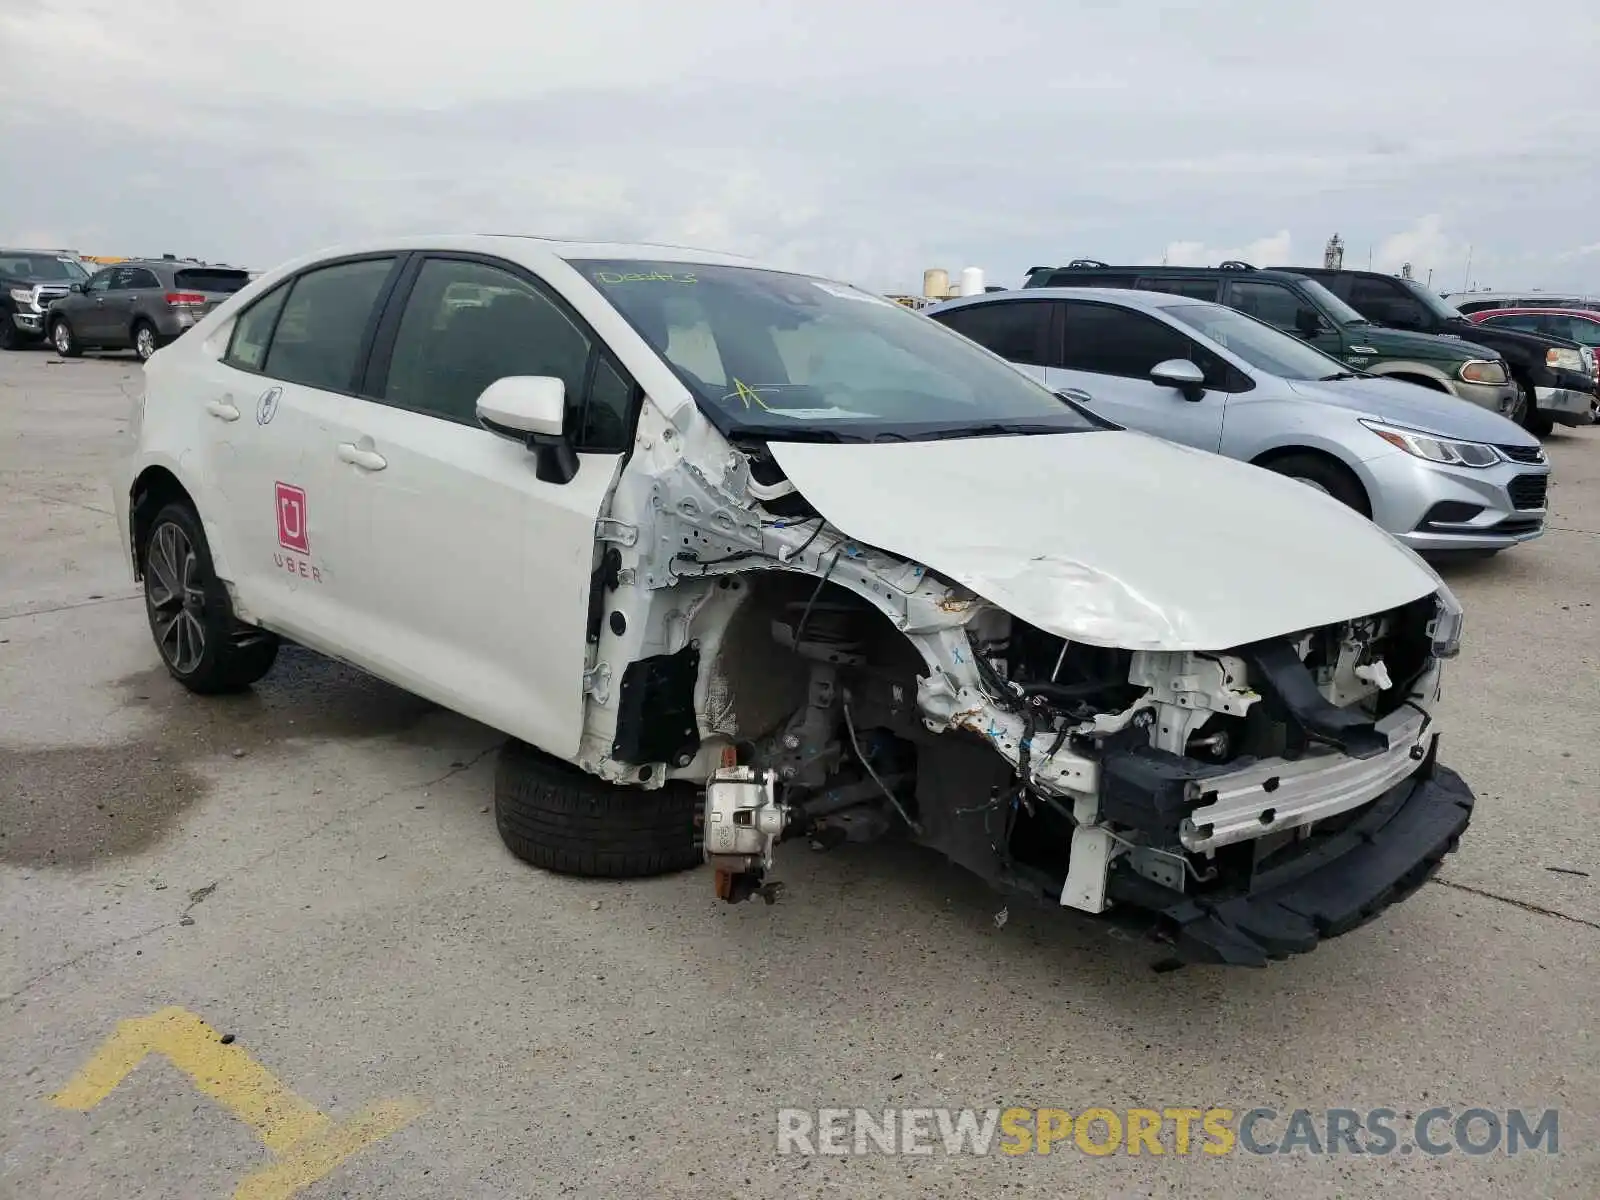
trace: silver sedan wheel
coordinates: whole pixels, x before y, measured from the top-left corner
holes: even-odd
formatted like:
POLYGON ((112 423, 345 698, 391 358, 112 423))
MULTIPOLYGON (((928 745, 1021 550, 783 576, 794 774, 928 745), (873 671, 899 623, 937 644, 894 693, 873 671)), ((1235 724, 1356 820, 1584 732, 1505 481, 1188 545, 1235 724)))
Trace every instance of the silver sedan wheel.
POLYGON ((1326 495, 1333 495, 1333 493, 1319 481, 1305 477, 1291 474, 1290 478, 1302 484, 1312 488, 1326 495))
POLYGON ((205 612, 205 592, 199 577, 198 557, 186 533, 177 524, 163 523, 152 534, 146 561, 145 587, 152 628, 159 651, 172 670, 182 675, 192 674, 198 667, 206 651, 205 612))
POLYGON ((71 332, 64 320, 56 322, 53 331, 53 342, 58 353, 64 356, 72 350, 72 337, 71 332))
POLYGON ((157 348, 154 331, 149 326, 141 326, 136 334, 135 341, 136 353, 141 360, 148 360, 155 352, 157 348))

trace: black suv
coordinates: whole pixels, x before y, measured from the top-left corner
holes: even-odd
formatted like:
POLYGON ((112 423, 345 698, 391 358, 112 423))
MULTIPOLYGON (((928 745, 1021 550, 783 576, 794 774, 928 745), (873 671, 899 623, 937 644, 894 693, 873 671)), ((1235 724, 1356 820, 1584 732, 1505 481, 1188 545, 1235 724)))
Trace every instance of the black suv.
POLYGON ((42 339, 46 332, 45 313, 54 300, 67 294, 71 284, 84 282, 89 275, 74 254, 59 250, 0 248, 0 349, 14 350, 42 339))
POLYGON ((1372 271, 1296 268, 1298 273, 1317 280, 1370 321, 1390 328, 1462 338, 1497 351, 1507 362, 1520 391, 1519 412, 1524 426, 1540 437, 1548 434, 1555 423, 1570 426, 1593 424, 1596 399, 1595 360, 1579 343, 1561 337, 1470 322, 1459 310, 1417 282, 1372 271))
POLYGON ((162 345, 180 336, 207 312, 249 283, 249 273, 244 270, 177 258, 156 260, 128 260, 100 270, 86 281, 71 285, 69 294, 51 304, 46 317, 46 331, 57 352, 68 358, 87 348, 132 349, 145 361, 162 345))

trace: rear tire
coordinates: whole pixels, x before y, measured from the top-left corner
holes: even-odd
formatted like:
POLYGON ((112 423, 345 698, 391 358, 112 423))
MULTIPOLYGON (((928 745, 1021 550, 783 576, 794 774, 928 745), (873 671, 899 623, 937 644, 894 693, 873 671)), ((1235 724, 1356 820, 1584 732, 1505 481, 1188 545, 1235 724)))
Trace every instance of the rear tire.
POLYGON ((244 690, 267 673, 277 657, 279 642, 275 635, 241 623, 234 617, 226 587, 216 574, 199 517, 187 503, 174 502, 159 510, 139 554, 143 571, 147 614, 157 649, 169 673, 189 690, 199 694, 221 694, 244 690))
POLYGON ((1310 453, 1287 454, 1259 465, 1325 492, 1354 510, 1370 518, 1371 510, 1369 499, 1360 481, 1343 465, 1321 455, 1310 453))
POLYGON ((138 358, 142 361, 148 361, 160 347, 160 339, 154 328, 149 322, 141 320, 135 324, 132 331, 133 347, 138 358))
POLYGON ((704 861, 695 822, 700 805, 698 788, 675 781, 653 790, 608 783, 513 738, 502 747, 495 777, 496 825, 501 838, 513 855, 534 866, 562 874, 601 878, 638 878, 686 870, 704 861))
POLYGON ((8 311, 0 311, 0 351, 13 351, 22 349, 25 344, 12 318, 12 314, 8 311))
POLYGON ((82 349, 68 321, 64 318, 57 318, 50 326, 50 340, 57 354, 63 358, 74 358, 81 355, 82 349))

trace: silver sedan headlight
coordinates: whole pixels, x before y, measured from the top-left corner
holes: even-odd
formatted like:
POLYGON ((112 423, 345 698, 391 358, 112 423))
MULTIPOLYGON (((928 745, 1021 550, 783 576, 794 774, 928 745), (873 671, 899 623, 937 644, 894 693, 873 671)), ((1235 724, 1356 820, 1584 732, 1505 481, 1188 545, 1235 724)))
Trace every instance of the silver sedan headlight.
POLYGON ((1489 444, 1449 439, 1361 418, 1361 424, 1389 444, 1423 460, 1443 465, 1485 468, 1503 461, 1503 457, 1497 448, 1489 444))

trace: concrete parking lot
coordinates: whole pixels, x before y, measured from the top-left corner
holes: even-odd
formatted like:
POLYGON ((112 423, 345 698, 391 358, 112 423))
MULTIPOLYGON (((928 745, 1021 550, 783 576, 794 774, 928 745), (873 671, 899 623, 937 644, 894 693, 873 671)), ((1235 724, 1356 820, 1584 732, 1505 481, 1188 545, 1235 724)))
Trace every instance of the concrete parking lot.
POLYGON ((44 350, 0 356, 0 1197, 163 1197, 926 1196, 1579 1197, 1600 1195, 1600 799, 1600 433, 1556 433, 1551 528, 1540 542, 1446 573, 1467 607, 1467 645, 1450 680, 1445 756, 1478 790, 1478 818, 1439 878, 1375 923, 1270 971, 1151 971, 1149 952, 1061 914, 1012 910, 952 866, 903 847, 779 852, 788 893, 776 906, 719 904, 704 872, 617 885, 550 876, 516 863, 498 842, 489 805, 496 733, 337 665, 291 649, 253 694, 213 701, 188 696, 161 670, 114 533, 109 476, 142 375, 132 358, 57 359, 44 350), (1008 1106, 1396 1110, 1559 1110, 1559 1154, 1088 1155, 1066 1141, 1051 1154, 807 1157, 776 1152, 779 1108, 1008 1106))

